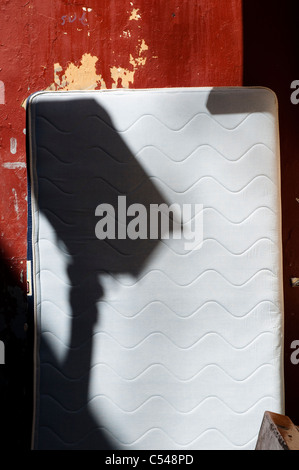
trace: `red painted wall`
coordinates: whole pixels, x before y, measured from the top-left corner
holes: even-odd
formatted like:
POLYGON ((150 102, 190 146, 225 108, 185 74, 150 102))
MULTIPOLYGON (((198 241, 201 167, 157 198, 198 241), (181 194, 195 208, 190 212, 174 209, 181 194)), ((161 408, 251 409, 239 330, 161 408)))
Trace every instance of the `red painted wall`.
POLYGON ((27 325, 25 297, 26 279, 26 178, 25 117, 24 103, 29 94, 43 89, 94 89, 120 87, 142 88, 157 87, 256 85, 271 87, 277 94, 280 106, 282 161, 282 185, 285 301, 286 308, 285 326, 286 411, 293 420, 299 422, 296 400, 299 389, 297 366, 290 361, 290 344, 298 338, 299 290, 290 288, 289 277, 299 276, 299 246, 297 242, 299 231, 299 210, 297 186, 299 135, 299 108, 290 101, 290 82, 299 78, 299 68, 296 51, 298 40, 296 20, 299 16, 296 1, 282 2, 246 0, 219 0, 89 0, 86 4, 81 0, 2 0, 0 7, 0 173, 1 177, 0 196, 1 223, 0 230, 0 338, 5 341, 7 358, 5 366, 0 366, 0 408, 6 424, 5 442, 9 446, 27 446, 30 436, 31 324, 27 325), (16 420, 22 428, 22 433, 15 433, 16 420))

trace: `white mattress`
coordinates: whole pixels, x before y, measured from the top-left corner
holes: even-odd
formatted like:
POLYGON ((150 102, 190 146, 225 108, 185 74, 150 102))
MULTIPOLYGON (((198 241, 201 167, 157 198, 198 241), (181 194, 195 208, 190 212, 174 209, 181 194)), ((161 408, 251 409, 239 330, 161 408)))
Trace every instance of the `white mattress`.
POLYGON ((33 444, 35 449, 177 449, 228 449, 245 450, 254 448, 264 411, 284 413, 283 374, 283 314, 279 140, 276 96, 269 90, 262 88, 184 88, 176 89, 52 92, 43 92, 32 95, 27 108, 30 177, 29 208, 29 253, 32 269, 32 305, 35 321, 35 382, 33 444), (199 243, 187 246, 185 236, 153 239, 97 239, 95 229, 100 217, 96 215, 96 206, 106 203, 116 209, 119 196, 126 196, 127 206, 139 202, 149 211, 152 204, 184 204, 192 209, 193 229, 199 243))

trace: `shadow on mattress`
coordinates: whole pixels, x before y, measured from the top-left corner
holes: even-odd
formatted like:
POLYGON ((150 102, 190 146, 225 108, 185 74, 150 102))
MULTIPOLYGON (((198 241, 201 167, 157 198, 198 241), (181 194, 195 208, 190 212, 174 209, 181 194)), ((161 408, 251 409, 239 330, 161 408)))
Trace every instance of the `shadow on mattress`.
MULTIPOLYGON (((233 95, 224 87, 218 87, 211 90, 209 94, 206 106, 208 111, 214 116, 217 115, 231 115, 257 113, 262 113, 268 111, 269 108, 268 103, 264 98, 259 100, 255 99, 249 100, 248 95, 247 88, 240 89, 237 95, 233 95)), ((268 97, 272 100, 274 93, 269 89, 268 97)), ((262 90, 266 89, 262 87, 254 87, 257 93, 262 90)))
MULTIPOLYGON (((36 120, 37 168, 39 184, 39 209, 46 217, 55 231, 58 245, 66 262, 69 281, 69 303, 71 307, 70 330, 66 356, 63 361, 58 359, 42 333, 40 347, 40 420, 38 434, 38 447, 62 449, 113 449, 115 445, 100 423, 95 420, 88 406, 88 392, 92 363, 94 324, 99 324, 101 309, 98 305, 104 294, 100 279, 101 275, 115 275, 126 273, 136 277, 159 241, 158 239, 116 239, 98 239, 95 234, 95 227, 100 218, 95 216, 95 209, 101 204, 109 204, 118 213, 119 196, 125 196, 127 206, 138 202, 148 209, 150 204, 160 204, 166 202, 136 160, 119 133, 115 129, 107 112, 94 100, 85 98, 64 102, 52 100, 47 109, 47 118, 39 108, 37 103, 36 120), (60 123, 64 123, 64 130, 53 126, 58 117, 60 123)), ((52 299, 55 304, 55 294, 52 299)))

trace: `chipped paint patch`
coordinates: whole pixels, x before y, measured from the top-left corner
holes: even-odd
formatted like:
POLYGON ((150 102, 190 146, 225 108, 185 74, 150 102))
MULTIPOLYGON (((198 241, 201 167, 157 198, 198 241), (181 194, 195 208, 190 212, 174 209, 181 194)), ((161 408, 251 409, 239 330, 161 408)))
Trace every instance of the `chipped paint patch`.
POLYGON ((11 138, 10 141, 10 150, 11 154, 16 154, 17 150, 17 139, 15 138, 11 138))
POLYGON ((0 81, 0 104, 5 104, 5 86, 3 81, 0 81))
POLYGON ((132 55, 130 55, 130 62, 135 68, 141 65, 145 65, 147 58, 143 56, 143 53, 148 50, 148 47, 145 42, 143 38, 140 42, 141 42, 139 46, 137 46, 138 54, 139 55, 135 58, 132 57, 132 55))
MULTIPOLYGON (((64 71, 60 63, 54 63, 54 81, 46 90, 54 91, 59 90, 85 90, 106 89, 107 87, 102 75, 97 73, 96 66, 99 58, 88 53, 82 56, 79 66, 71 62, 64 71)), ((134 76, 139 67, 144 66, 147 60, 146 53, 149 49, 144 39, 140 39, 135 49, 136 53, 128 56, 128 66, 118 65, 110 67, 110 75, 113 81, 112 88, 129 88, 134 82, 134 76)), ((131 32, 127 30, 123 32, 123 37, 131 37, 131 32)))
POLYGON ((49 86, 46 90, 92 90, 102 88, 102 89, 107 87, 101 75, 96 74, 96 65, 98 58, 86 52, 82 57, 79 67, 72 63, 71 62, 65 70, 65 72, 59 63, 54 64, 54 83, 49 86))
POLYGON ((137 12, 139 12, 139 9, 136 9, 134 7, 131 13, 131 15, 129 19, 131 22, 132 20, 139 21, 137 20, 141 19, 141 15, 137 12))
POLYGON ((26 168, 26 163, 24 162, 6 162, 2 164, 2 167, 7 169, 11 169, 26 168))
POLYGON ((129 38, 131 37, 131 33, 130 30, 124 30, 122 34, 121 36, 120 34, 120 37, 129 38))
POLYGON ((15 188, 12 188, 12 190, 14 197, 14 206, 17 217, 18 220, 19 218, 19 208, 17 194, 15 188))
POLYGON ((110 68, 111 77, 115 83, 112 86, 112 88, 122 87, 123 88, 127 88, 134 83, 134 79, 135 73, 138 69, 140 67, 145 65, 147 58, 144 54, 148 49, 148 47, 143 39, 138 41, 139 43, 136 48, 137 54, 135 58, 131 53, 129 59, 129 63, 132 68, 114 67, 110 68))
POLYGON ((110 67, 111 78, 113 79, 114 83, 111 88, 123 87, 124 88, 128 88, 130 84, 134 82, 134 78, 135 70, 131 71, 127 69, 120 67, 112 67, 111 69, 110 67))

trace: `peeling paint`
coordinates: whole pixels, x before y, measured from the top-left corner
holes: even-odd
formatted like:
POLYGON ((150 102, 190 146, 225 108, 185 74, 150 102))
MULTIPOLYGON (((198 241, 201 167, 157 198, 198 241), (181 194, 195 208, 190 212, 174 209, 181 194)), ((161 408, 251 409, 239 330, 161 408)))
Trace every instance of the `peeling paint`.
POLYGON ((131 33, 130 30, 124 30, 122 35, 119 36, 122 37, 122 36, 126 38, 130 38, 131 37, 131 33))
POLYGON ((148 46, 146 44, 144 39, 142 39, 141 42, 139 50, 139 54, 140 54, 144 51, 148 50, 148 46))
POLYGON ((54 83, 49 86, 46 90, 92 90, 102 88, 106 88, 106 85, 101 75, 96 74, 96 65, 98 58, 87 53, 82 56, 81 65, 77 66, 71 62, 63 73, 63 69, 59 63, 54 63, 54 83))
POLYGON ((130 55, 130 64, 133 65, 134 68, 136 68, 141 65, 145 65, 146 61, 146 58, 139 57, 135 58, 134 59, 132 55, 130 55))
POLYGON ((3 81, 0 81, 0 104, 5 104, 5 86, 3 81))
MULTIPOLYGON (((106 84, 101 74, 97 74, 96 69, 96 64, 99 58, 87 53, 82 56, 81 63, 77 66, 71 62, 64 71, 62 67, 59 63, 54 63, 54 82, 46 90, 83 90, 106 89, 106 84)), ((145 56, 145 52, 149 49, 144 39, 139 39, 136 48, 136 54, 135 58, 131 53, 128 58, 128 67, 118 66, 114 66, 110 67, 110 74, 113 81, 112 88, 119 88, 117 87, 127 88, 134 83, 134 76, 138 68, 146 64, 147 57, 145 56)), ((130 31, 123 31, 123 34, 127 33, 128 37, 130 36, 130 31)))
POLYGON ((132 20, 139 21, 137 20, 141 19, 141 15, 137 12, 139 12, 139 9, 136 9, 134 7, 131 13, 131 15, 129 19, 131 22, 132 20))
POLYGON ((8 169, 9 169, 26 168, 26 163, 24 162, 6 162, 2 164, 2 167, 8 169))
POLYGON ((17 142, 16 138, 11 138, 10 141, 10 151, 12 154, 16 154, 17 150, 17 142))
POLYGON ((19 218, 19 208, 17 194, 15 188, 12 188, 12 190, 14 197, 14 206, 17 217, 18 220, 19 218))
POLYGON ((147 59, 145 58, 147 57, 142 57, 143 52, 148 50, 148 47, 145 42, 143 38, 142 40, 138 42, 142 42, 141 43, 138 48, 138 57, 134 58, 130 54, 130 64, 132 64, 135 68, 141 65, 145 65, 147 59))
POLYGON ((137 52, 137 57, 133 57, 130 53, 129 59, 129 63, 134 69, 130 69, 121 67, 114 67, 110 68, 111 77, 115 83, 112 86, 112 88, 122 87, 127 88, 134 83, 134 78, 136 70, 141 66, 145 65, 147 58, 143 56, 144 52, 148 50, 148 47, 144 39, 138 41, 139 43, 137 47, 136 46, 137 52))
POLYGON ((111 76, 114 82, 112 86, 112 88, 122 87, 124 88, 128 88, 130 84, 134 82, 134 78, 135 70, 130 70, 120 67, 111 67, 110 70, 111 76))

